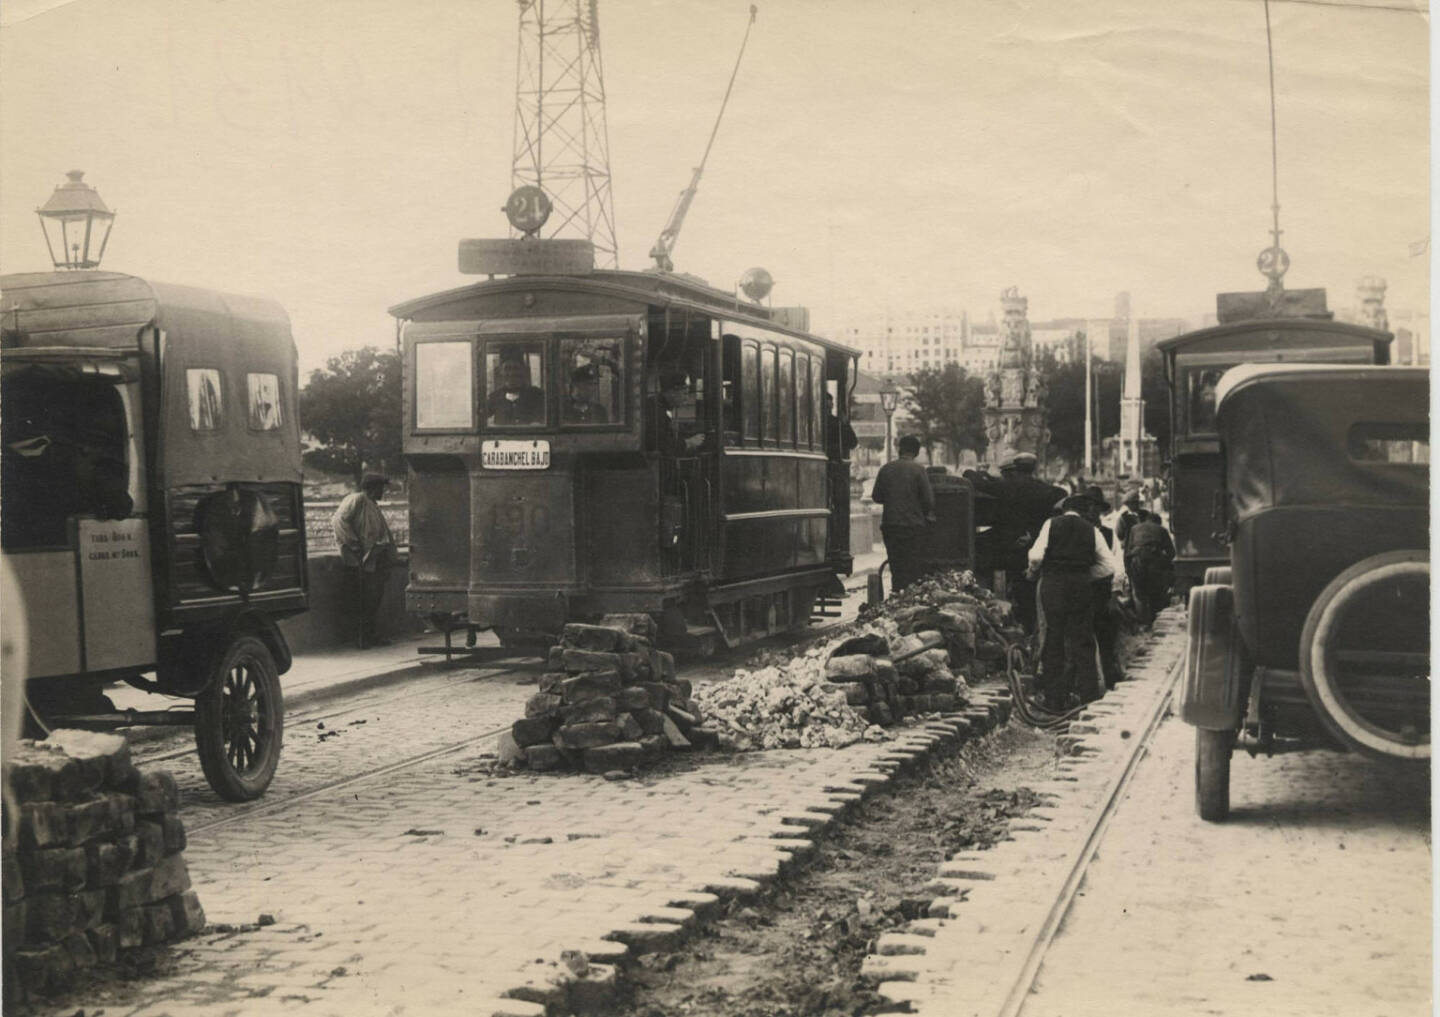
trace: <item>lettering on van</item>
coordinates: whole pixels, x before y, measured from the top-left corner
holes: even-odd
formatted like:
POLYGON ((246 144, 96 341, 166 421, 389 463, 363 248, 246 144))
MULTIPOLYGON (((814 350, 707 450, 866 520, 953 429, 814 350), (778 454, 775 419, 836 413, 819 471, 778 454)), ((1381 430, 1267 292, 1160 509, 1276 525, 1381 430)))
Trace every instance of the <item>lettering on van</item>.
POLYGON ((106 532, 92 532, 88 534, 88 546, 85 558, 91 561, 104 561, 142 558, 141 550, 137 547, 137 534, 123 530, 113 530, 106 532))
POLYGON ((550 446, 547 440, 489 440, 482 443, 481 458, 482 467, 492 469, 526 470, 537 469, 548 469, 550 465, 550 446))

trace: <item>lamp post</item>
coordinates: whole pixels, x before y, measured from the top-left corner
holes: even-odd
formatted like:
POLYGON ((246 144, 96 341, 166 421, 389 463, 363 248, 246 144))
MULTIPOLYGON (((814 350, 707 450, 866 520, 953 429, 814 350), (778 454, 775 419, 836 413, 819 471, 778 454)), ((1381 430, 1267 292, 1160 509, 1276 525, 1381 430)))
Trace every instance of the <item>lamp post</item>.
POLYGON ((891 382, 887 381, 886 385, 880 390, 879 397, 882 409, 886 416, 885 459, 887 463, 892 457, 892 423, 893 415, 897 409, 900 392, 891 382))
POLYGON ((106 205, 94 188, 83 182, 83 171, 73 170, 67 173, 67 182, 57 186, 45 205, 36 210, 55 268, 72 270, 97 268, 102 258, 115 215, 106 205))

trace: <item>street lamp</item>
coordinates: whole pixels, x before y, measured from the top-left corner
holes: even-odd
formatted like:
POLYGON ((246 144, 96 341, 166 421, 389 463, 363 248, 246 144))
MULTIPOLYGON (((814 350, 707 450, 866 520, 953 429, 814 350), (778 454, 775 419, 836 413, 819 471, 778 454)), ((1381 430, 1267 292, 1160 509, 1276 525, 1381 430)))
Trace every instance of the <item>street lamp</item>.
POLYGON ((99 266, 115 215, 105 204, 95 189, 82 181, 84 171, 72 170, 67 173, 68 181, 57 186, 46 204, 37 210, 53 263, 57 269, 91 269, 99 266))
POLYGON ((885 461, 888 462, 892 457, 892 421, 893 415, 897 408, 900 392, 891 382, 887 381, 886 385, 881 389, 879 396, 881 407, 886 416, 885 461))

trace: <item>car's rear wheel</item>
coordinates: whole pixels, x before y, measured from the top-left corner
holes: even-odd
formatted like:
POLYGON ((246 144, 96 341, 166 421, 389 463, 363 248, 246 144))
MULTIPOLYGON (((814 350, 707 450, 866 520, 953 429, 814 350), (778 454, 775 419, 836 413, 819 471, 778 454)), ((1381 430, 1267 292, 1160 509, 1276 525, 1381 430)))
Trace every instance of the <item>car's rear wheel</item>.
POLYGON ((1236 735, 1233 730, 1215 730, 1196 728, 1195 791, 1197 812, 1202 819, 1211 822, 1223 822, 1229 815, 1230 764, 1236 735))
POLYGON ((1429 618, 1430 571, 1427 551, 1409 550, 1374 555, 1345 570, 1327 585, 1310 608, 1300 640, 1301 679, 1308 697, 1327 730, 1349 748, 1376 757, 1420 762, 1430 759, 1429 618))

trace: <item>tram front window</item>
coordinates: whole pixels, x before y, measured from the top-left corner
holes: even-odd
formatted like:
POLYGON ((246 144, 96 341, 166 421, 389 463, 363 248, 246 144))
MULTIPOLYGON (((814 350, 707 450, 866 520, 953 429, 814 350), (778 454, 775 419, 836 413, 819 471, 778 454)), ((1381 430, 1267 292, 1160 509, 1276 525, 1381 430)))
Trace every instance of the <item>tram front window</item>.
POLYGON ((486 356, 486 424, 491 427, 510 427, 544 425, 547 417, 547 398, 543 387, 545 376, 543 347, 539 344, 525 343, 503 343, 488 346, 486 356))
POLYGON ((566 339, 560 343, 561 377, 565 380, 566 390, 561 402, 561 426, 591 426, 623 423, 623 364, 621 339, 566 339))

